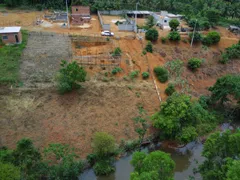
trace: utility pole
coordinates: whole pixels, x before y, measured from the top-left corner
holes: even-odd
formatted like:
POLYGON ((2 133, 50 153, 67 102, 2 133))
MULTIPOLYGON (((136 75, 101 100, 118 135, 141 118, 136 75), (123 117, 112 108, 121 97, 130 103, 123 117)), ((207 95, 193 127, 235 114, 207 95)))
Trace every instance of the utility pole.
POLYGON ((135 21, 135 31, 137 34, 137 11, 139 2, 136 3, 136 8, 135 21))
POLYGON ((70 26, 68 12, 68 0, 66 0, 66 5, 67 17, 68 29, 70 29, 70 26))
POLYGON ((192 48, 194 36, 196 28, 197 20, 196 18, 196 20, 193 33, 191 42, 191 46, 192 48))

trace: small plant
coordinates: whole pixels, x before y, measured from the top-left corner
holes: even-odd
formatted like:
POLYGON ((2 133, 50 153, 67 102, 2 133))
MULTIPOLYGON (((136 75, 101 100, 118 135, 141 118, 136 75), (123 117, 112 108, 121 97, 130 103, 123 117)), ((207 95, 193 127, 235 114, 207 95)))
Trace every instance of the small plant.
POLYGON ((137 70, 130 72, 129 76, 132 80, 138 76, 139 75, 139 71, 137 70))
POLYGON ((109 175, 110 173, 115 171, 114 166, 113 168, 112 164, 110 160, 101 160, 97 162, 93 167, 94 171, 96 174, 97 175, 109 175))
POLYGON ((206 51, 208 50, 208 46, 204 45, 202 45, 202 49, 206 51))
POLYGON ((174 85, 170 83, 169 85, 168 83, 168 87, 165 89, 165 93, 169 96, 170 96, 176 91, 174 85))
POLYGON ((167 37, 161 37, 161 40, 163 44, 165 44, 167 40, 167 37))
POLYGON ((139 98, 141 94, 140 92, 136 92, 135 94, 137 98, 138 97, 139 98))
POLYGON ((188 62, 188 66, 190 69, 194 71, 201 66, 202 62, 202 60, 197 58, 191 58, 188 62))
POLYGON ((181 36, 180 36, 179 32, 175 31, 171 31, 168 35, 168 39, 172 41, 180 41, 181 40, 181 36))
POLYGON ((116 67, 112 70, 112 74, 114 74, 114 75, 120 72, 122 72, 122 68, 118 67, 116 67))
POLYGON ((144 49, 142 52, 143 55, 146 55, 147 53, 148 52, 144 49))
POLYGON ((115 49, 112 55, 113 56, 121 56, 122 52, 122 50, 118 47, 116 48, 115 49))
POLYGON ((188 43, 187 39, 183 39, 182 42, 187 43, 188 43))
POLYGON ((153 46, 151 42, 149 40, 145 48, 146 51, 152 53, 153 51, 153 46))
POLYGON ((156 41, 157 40, 159 35, 157 30, 153 28, 151 29, 149 29, 145 34, 145 38, 150 41, 156 41))
POLYGON ((107 36, 106 41, 108 41, 109 43, 110 39, 109 36, 108 38, 107 36))
POLYGON ((202 43, 205 45, 209 46, 213 44, 216 44, 220 41, 221 37, 219 33, 214 31, 211 32, 210 32, 202 39, 202 43))
POLYGON ((143 80, 144 79, 148 79, 149 77, 149 73, 147 72, 143 72, 142 75, 143 80))
POLYGON ((164 83, 168 80, 169 74, 168 70, 166 68, 158 66, 159 67, 155 67, 154 70, 154 72, 157 77, 157 78, 160 82, 164 83))

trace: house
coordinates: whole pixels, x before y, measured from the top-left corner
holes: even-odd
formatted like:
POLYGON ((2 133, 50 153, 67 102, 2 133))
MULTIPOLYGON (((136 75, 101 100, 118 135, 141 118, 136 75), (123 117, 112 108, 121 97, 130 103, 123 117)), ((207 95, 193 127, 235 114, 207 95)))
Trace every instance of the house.
POLYGON ((3 43, 6 44, 20 44, 22 41, 22 35, 20 29, 21 31, 21 27, 0 27, 0 38, 1 38, 3 43))
POLYGON ((178 14, 177 15, 169 13, 166 11, 162 11, 159 13, 154 13, 153 16, 155 18, 155 22, 156 21, 158 26, 160 26, 160 28, 165 29, 170 29, 169 24, 169 23, 172 19, 176 19, 180 22, 183 16, 178 14))
POLYGON ((90 12, 90 7, 88 6, 72 6, 72 24, 75 25, 83 25, 85 23, 89 23, 91 19, 90 12))

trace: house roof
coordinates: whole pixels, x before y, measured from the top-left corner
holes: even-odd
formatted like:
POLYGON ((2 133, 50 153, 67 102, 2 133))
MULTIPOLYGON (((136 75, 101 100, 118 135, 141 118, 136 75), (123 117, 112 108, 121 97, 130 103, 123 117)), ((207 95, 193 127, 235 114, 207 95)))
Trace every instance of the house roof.
POLYGON ((20 32, 21 27, 0 27, 0 34, 3 33, 16 33, 20 32))

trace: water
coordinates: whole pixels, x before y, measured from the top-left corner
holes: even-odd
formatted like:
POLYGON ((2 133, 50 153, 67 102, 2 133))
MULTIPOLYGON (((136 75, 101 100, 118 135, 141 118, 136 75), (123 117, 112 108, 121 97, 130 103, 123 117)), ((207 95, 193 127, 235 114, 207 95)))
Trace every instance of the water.
MULTIPOLYGON (((196 180, 200 180, 202 179, 200 175, 201 174, 193 174, 193 169, 198 167, 198 165, 202 163, 204 161, 204 157, 200 156, 203 149, 203 144, 195 142, 191 142, 182 148, 174 149, 175 148, 163 147, 160 143, 156 145, 155 145, 154 149, 150 150, 146 148, 141 151, 147 152, 156 150, 160 150, 165 152, 171 154, 171 158, 175 161, 176 164, 174 172, 174 180, 188 180, 189 175, 190 176, 194 176, 196 180)), ((128 180, 130 179, 130 175, 134 170, 135 169, 131 166, 130 162, 132 158, 132 154, 126 155, 128 156, 123 157, 115 163, 116 171, 108 176, 103 176, 97 177, 94 173, 93 169, 86 170, 80 177, 79 179, 82 180, 128 180)), ((224 131, 228 129, 232 130, 240 127, 240 122, 234 122, 231 127, 230 123, 225 123, 220 126, 220 131, 224 131)))
MULTIPOLYGON (((189 175, 193 176, 193 172, 193 168, 197 168, 198 164, 197 166, 196 159, 200 164, 204 159, 201 155, 202 150, 204 146, 200 143, 192 142, 183 147, 184 148, 175 149, 162 147, 161 145, 156 147, 154 150, 160 150, 171 154, 171 157, 175 162, 176 163, 174 179, 177 180, 183 180, 188 179, 189 175)), ((115 163, 116 171, 108 176, 95 176, 95 175, 92 169, 87 170, 81 175, 79 179, 82 180, 128 180, 130 179, 130 175, 134 170, 135 169, 131 166, 130 162, 132 158, 132 154, 131 154, 122 158, 115 163)), ((197 179, 201 179, 200 175, 195 173, 194 177, 197 179)), ((147 152, 149 151, 146 147, 143 151, 147 152)))

